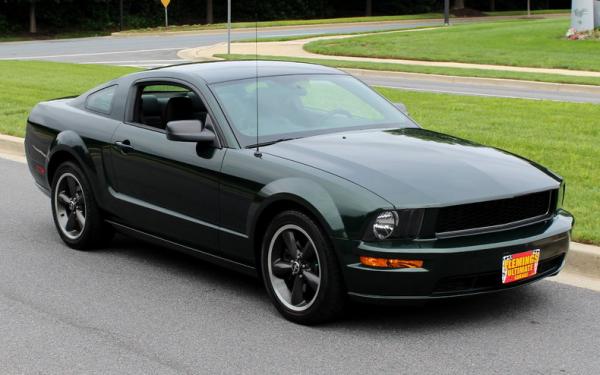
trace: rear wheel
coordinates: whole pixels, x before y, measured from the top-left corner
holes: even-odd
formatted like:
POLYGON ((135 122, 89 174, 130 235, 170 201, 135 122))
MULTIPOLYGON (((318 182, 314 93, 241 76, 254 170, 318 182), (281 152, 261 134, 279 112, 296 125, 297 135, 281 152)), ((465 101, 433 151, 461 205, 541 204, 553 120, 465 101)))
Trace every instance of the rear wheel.
POLYGON ((303 213, 296 211, 286 211, 275 217, 269 226, 264 238, 261 257, 263 278, 268 293, 279 312, 289 320, 302 324, 316 324, 336 318, 344 309, 344 289, 337 260, 323 232, 313 220, 303 213))
POLYGON ((94 198, 89 184, 80 168, 72 162, 65 162, 59 166, 54 175, 51 194, 53 218, 58 232, 64 242, 70 247, 81 250, 91 249, 107 243, 113 237, 113 231, 103 220, 94 198))

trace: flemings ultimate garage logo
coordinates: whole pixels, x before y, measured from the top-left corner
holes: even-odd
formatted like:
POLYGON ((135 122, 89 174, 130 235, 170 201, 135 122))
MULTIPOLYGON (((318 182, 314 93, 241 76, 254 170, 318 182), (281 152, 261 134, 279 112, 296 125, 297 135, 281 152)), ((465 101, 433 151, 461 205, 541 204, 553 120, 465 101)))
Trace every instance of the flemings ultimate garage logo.
POLYGON ((504 256, 502 263, 502 283, 505 284, 521 280, 536 275, 540 256, 540 249, 528 251, 504 256))

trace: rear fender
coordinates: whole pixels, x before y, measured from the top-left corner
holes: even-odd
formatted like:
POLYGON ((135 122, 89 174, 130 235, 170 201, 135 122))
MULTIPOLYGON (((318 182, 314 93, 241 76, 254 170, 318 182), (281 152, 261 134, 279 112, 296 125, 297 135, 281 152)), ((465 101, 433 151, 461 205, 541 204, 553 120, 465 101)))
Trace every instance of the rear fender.
MULTIPOLYGON (((78 163, 92 187, 98 186, 97 170, 94 164, 90 153, 83 139, 76 133, 70 130, 65 130, 58 134, 50 146, 50 150, 48 154, 48 160, 46 168, 48 172, 47 176, 49 187, 52 183, 53 173, 58 166, 57 164, 67 155, 78 163)), ((98 199, 95 189, 91 189, 95 192, 94 194, 98 199)))

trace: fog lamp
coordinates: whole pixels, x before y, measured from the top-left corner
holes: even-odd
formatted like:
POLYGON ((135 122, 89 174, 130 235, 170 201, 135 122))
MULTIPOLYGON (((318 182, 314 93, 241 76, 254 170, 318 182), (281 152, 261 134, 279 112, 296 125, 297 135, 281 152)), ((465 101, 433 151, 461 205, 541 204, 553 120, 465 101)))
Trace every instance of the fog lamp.
POLYGON ((378 258, 363 256, 361 256, 360 259, 361 264, 371 267, 384 268, 422 268, 423 264, 422 260, 391 259, 383 258, 378 258))

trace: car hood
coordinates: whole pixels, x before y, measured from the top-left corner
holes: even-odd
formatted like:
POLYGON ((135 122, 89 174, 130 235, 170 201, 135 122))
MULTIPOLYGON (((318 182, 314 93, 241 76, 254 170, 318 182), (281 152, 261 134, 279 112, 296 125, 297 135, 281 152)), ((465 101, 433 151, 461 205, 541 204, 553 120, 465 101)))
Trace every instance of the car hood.
POLYGON ((359 185, 382 197, 398 208, 434 207, 505 198, 559 187, 559 181, 542 168, 531 162, 503 151, 442 134, 422 129, 409 128, 405 129, 358 131, 315 136, 275 144, 263 148, 263 152, 317 168, 336 175, 359 185))

